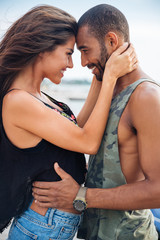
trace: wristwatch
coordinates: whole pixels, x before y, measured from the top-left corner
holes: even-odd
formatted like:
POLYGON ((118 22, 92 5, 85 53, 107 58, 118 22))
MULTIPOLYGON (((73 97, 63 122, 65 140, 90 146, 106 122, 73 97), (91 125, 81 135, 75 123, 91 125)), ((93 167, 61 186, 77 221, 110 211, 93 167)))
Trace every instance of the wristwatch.
POLYGON ((76 210, 80 212, 84 211, 87 207, 87 203, 85 198, 87 189, 87 187, 80 187, 79 191, 78 192, 76 197, 73 202, 73 206, 75 209, 76 210))

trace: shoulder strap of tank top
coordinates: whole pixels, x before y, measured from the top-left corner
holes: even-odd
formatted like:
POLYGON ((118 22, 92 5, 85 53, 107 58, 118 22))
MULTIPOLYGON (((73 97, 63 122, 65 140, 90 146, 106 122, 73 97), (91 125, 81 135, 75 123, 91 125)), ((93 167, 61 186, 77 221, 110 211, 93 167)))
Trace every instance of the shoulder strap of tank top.
POLYGON ((10 92, 14 90, 20 90, 22 89, 14 88, 9 90, 8 90, 4 96, 10 92))
POLYGON ((139 85, 144 82, 150 82, 155 84, 159 86, 160 86, 157 82, 151 79, 143 78, 142 78, 138 80, 133 83, 127 87, 122 91, 114 98, 113 98, 112 102, 111 109, 115 109, 115 106, 121 104, 121 108, 124 108, 125 106, 128 102, 130 98, 130 97, 137 87, 139 85))
MULTIPOLYGON (((28 93, 32 96, 39 100, 41 102, 50 107, 54 109, 57 109, 48 104, 43 101, 29 92, 26 93, 28 93)), ((10 92, 14 90, 22 90, 17 88, 13 88, 9 90, 4 94, 4 96, 3 97, 10 92)), ((53 100, 55 104, 57 104, 58 105, 56 100, 51 97, 43 92, 42 93, 44 94, 49 98, 53 100)), ((3 103, 3 98, 2 101, 3 103)), ((1 105, 2 107, 2 102, 1 105)))

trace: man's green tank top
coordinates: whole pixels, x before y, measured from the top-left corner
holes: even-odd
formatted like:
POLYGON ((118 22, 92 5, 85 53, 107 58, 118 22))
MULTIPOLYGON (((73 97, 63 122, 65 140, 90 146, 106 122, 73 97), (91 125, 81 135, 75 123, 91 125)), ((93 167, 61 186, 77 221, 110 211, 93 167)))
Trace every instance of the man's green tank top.
MULTIPOLYGON (((78 233, 78 238, 90 240, 143 240, 157 240, 158 238, 156 230, 154 224, 153 216, 150 210, 140 210, 128 211, 96 209, 87 209, 84 213, 83 220, 78 233)), ((139 79, 139 80, 130 85, 121 92, 113 99, 111 104, 108 122, 104 134, 98 153, 96 155, 92 155, 89 160, 89 167, 86 182, 86 186, 90 188, 112 188, 126 184, 126 181, 121 169, 118 147, 118 137, 117 133, 118 129, 118 124, 121 116, 129 100, 131 95, 136 88, 139 84, 145 81, 154 82, 147 79, 139 79)))

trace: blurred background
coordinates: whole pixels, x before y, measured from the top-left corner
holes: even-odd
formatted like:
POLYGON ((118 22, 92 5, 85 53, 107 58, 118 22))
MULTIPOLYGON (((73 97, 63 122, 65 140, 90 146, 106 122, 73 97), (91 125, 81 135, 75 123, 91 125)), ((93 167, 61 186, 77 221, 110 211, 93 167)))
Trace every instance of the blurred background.
MULTIPOLYGON (((27 0, 28 1, 20 0, 0 0, 0 38, 2 38, 4 33, 11 24, 34 6, 42 4, 47 4, 55 6, 64 10, 70 13, 78 20, 81 15, 90 8, 99 4, 106 3, 115 6, 124 13, 129 23, 130 29, 131 41, 135 47, 140 64, 143 70, 154 79, 160 83, 160 60, 159 62, 160 54, 160 0, 108 0, 104 1, 96 0, 82 0, 78 1, 74 0, 27 0)), ((92 78, 91 71, 86 68, 81 68, 80 55, 75 46, 75 51, 73 55, 74 68, 67 70, 61 84, 57 86, 52 84, 47 80, 45 80, 41 88, 58 100, 66 102, 71 108, 76 115, 77 115, 81 108, 87 95, 92 78)), ((0 237, 2 240, 6 239, 7 230, 0 237)))

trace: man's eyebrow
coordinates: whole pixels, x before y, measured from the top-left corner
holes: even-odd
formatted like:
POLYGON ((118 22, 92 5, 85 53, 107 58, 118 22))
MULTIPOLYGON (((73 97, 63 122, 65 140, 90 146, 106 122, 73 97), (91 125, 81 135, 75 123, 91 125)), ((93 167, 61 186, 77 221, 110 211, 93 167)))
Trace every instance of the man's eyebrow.
POLYGON ((66 48, 69 50, 73 53, 74 53, 74 50, 70 48, 66 48))
POLYGON ((84 45, 80 46, 79 45, 78 50, 86 49, 88 47, 84 45))

